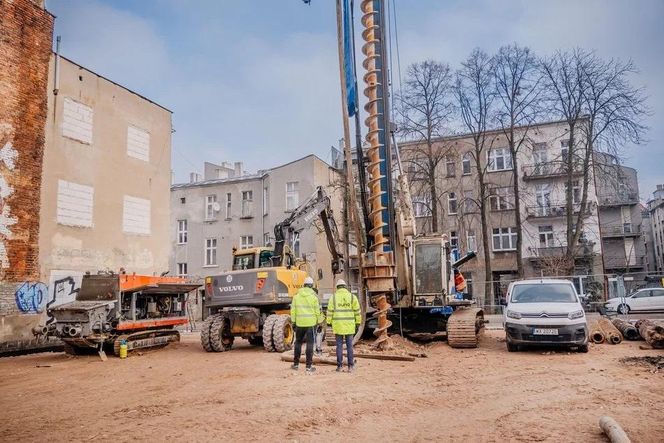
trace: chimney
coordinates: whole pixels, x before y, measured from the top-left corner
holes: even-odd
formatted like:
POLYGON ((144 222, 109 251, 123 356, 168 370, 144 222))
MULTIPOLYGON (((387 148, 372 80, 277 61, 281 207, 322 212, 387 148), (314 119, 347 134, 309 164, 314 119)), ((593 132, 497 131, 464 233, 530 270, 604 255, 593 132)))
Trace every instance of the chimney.
POLYGON ((660 191, 664 189, 664 184, 658 184, 656 187, 658 191, 660 191))
POLYGON ((243 174, 243 163, 241 162, 235 162, 234 165, 234 176, 237 177, 241 177, 243 174))
POLYGON ((195 183, 201 181, 201 174, 200 174, 196 172, 191 172, 190 175, 190 183, 195 183))

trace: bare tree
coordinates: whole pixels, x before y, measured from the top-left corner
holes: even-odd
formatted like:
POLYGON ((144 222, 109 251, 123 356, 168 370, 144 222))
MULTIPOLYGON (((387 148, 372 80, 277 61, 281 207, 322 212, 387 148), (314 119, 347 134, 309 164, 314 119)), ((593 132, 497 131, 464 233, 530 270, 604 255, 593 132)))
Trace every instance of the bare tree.
POLYGON ((545 76, 547 89, 550 93, 549 102, 554 110, 567 121, 569 132, 568 154, 565 159, 566 184, 567 256, 573 258, 582 233, 589 196, 589 186, 595 172, 594 153, 603 149, 617 157, 626 142, 640 144, 647 129, 640 120, 648 114, 643 90, 632 86, 628 79, 636 71, 631 61, 626 63, 616 60, 603 61, 595 53, 577 49, 570 52, 559 52, 541 63, 542 71, 545 76), (581 173, 582 181, 579 209, 575 218, 573 191, 573 177, 581 173))
POLYGON ((518 155, 528 139, 531 126, 536 122, 541 90, 541 74, 538 68, 536 57, 531 52, 529 48, 514 44, 501 47, 495 57, 494 71, 497 100, 497 120, 507 140, 512 160, 512 182, 514 197, 515 221, 517 232, 516 256, 517 260, 517 272, 519 277, 523 277, 523 256, 522 251, 523 237, 521 215, 521 205, 518 162, 518 155))
POLYGON ((487 155, 490 144, 487 128, 493 101, 495 97, 495 89, 493 83, 494 62, 492 58, 479 49, 475 49, 457 72, 454 87, 454 92, 457 99, 459 112, 463 126, 471 134, 473 145, 471 153, 475 163, 479 188, 479 195, 477 199, 479 210, 485 273, 485 301, 492 298, 493 290, 491 282, 492 278, 492 273, 487 214, 489 208, 488 201, 489 193, 487 187, 486 172, 487 163, 482 160, 487 158, 487 155))
POLYGON ((407 149, 406 157, 410 167, 408 167, 411 183, 420 190, 414 190, 414 194, 423 194, 427 197, 427 202, 430 206, 432 232, 439 232, 439 207, 442 193, 438 186, 436 173, 439 165, 444 160, 446 150, 435 144, 435 140, 443 135, 444 130, 452 115, 453 108, 450 90, 452 77, 448 65, 428 60, 408 66, 403 93, 397 97, 397 111, 400 135, 414 141, 407 149))

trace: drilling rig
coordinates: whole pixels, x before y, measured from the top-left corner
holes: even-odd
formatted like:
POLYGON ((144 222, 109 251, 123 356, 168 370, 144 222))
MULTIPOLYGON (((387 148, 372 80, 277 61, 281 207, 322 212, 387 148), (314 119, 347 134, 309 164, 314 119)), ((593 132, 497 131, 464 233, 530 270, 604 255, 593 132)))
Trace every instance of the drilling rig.
POLYGON ((473 300, 458 299, 452 295, 453 271, 476 255, 472 253, 452 263, 446 235, 418 235, 415 222, 407 176, 403 173, 390 118, 385 0, 362 0, 360 6, 361 11, 364 94, 366 98, 365 117, 366 134, 363 148, 357 143, 357 171, 353 170, 350 152, 349 116, 355 115, 356 130, 360 131, 357 100, 352 97, 356 90, 352 11, 354 2, 347 0, 337 0, 337 28, 339 36, 339 56, 345 147, 347 185, 353 194, 359 184, 361 203, 354 205, 355 214, 352 218, 359 244, 367 245, 366 251, 358 251, 360 274, 360 288, 364 289, 370 304, 371 317, 365 324, 374 328, 375 344, 379 349, 390 348, 389 332, 397 327, 404 333, 446 333, 449 344, 453 347, 476 347, 484 322, 483 311, 476 307, 473 300), (357 213, 362 208, 363 218, 357 213))

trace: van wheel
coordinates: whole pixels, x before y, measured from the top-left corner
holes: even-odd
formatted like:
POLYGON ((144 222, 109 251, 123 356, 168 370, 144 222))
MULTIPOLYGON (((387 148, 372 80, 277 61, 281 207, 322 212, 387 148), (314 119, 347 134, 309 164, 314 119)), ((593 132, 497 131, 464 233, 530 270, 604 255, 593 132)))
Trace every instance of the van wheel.
POLYGON ((508 352, 518 352, 519 350, 519 346, 515 344, 510 342, 506 342, 508 352))
POLYGON ((577 352, 583 353, 587 353, 589 350, 589 345, 587 344, 585 344, 578 347, 577 352))
POLYGON ((621 304, 617 309, 620 314, 628 314, 630 310, 629 306, 626 304, 621 304))

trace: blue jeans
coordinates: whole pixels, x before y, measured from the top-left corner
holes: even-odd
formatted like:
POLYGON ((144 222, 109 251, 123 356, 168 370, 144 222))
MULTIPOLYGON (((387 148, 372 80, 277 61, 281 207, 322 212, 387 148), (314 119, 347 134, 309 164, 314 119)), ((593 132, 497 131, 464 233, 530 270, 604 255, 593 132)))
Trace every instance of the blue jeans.
POLYGON ((336 348, 337 366, 342 368, 343 364, 343 345, 345 341, 347 351, 347 358, 348 366, 350 367, 354 365, 353 348, 353 335, 336 335, 336 348))

